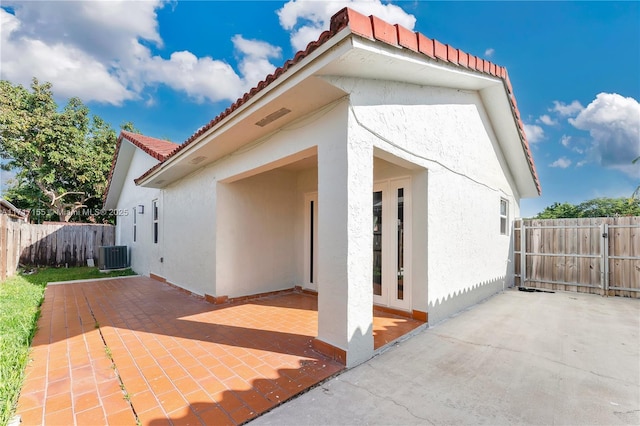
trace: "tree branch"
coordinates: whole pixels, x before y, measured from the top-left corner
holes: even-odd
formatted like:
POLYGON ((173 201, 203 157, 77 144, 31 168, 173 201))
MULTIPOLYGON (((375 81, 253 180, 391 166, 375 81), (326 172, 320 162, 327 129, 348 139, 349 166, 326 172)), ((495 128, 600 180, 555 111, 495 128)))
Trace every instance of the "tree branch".
MULTIPOLYGON (((84 192, 78 192, 68 191, 56 197, 55 197, 54 202, 59 200, 66 196, 67 195, 83 195, 86 193, 84 192)), ((84 202, 86 199, 86 198, 82 201, 84 202)), ((55 196, 55 194, 53 195, 55 196)))

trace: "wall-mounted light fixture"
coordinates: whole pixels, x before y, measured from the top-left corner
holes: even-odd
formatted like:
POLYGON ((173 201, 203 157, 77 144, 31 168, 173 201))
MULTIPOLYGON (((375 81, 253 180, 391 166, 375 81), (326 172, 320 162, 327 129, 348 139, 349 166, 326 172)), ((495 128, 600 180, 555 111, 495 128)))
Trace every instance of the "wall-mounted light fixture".
POLYGON ((144 205, 138 205, 137 209, 137 213, 142 214, 144 214, 144 205))

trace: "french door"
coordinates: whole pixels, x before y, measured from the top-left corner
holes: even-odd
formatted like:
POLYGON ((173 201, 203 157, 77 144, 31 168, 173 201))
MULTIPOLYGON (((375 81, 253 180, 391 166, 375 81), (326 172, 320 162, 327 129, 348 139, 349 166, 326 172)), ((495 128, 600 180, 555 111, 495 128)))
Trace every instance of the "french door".
MULTIPOLYGON (((411 215, 410 178, 402 178, 383 181, 374 184, 373 194, 373 299, 375 304, 402 310, 410 310, 411 304, 410 260, 411 256, 411 215)), ((317 290, 318 226, 318 193, 306 193, 305 198, 305 220, 304 283, 306 288, 317 290)))
POLYGON ((397 309, 410 310, 411 285, 410 278, 411 216, 410 181, 409 177, 378 182, 374 185, 373 196, 373 298, 375 304, 397 309))

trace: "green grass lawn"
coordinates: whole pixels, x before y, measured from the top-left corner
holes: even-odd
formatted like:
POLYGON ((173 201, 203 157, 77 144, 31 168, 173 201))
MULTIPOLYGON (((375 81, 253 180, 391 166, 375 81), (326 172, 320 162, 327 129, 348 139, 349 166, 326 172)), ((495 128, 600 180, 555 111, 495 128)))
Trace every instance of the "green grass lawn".
POLYGON ((48 282, 110 277, 131 275, 135 274, 130 269, 105 273, 99 272, 98 268, 79 267, 75 268, 40 268, 35 273, 28 275, 19 274, 0 283, 0 426, 6 426, 13 415, 24 377, 24 369, 27 363, 30 343, 36 331, 36 327, 45 287, 48 282))

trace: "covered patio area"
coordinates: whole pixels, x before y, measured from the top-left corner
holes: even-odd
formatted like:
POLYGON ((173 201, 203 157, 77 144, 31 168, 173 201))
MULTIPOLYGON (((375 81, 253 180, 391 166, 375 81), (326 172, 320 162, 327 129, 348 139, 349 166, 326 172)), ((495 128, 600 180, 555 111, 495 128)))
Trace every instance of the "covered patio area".
MULTIPOLYGON (((313 350, 310 344, 318 332, 317 296, 293 291, 224 305, 213 305, 199 298, 191 296, 167 284, 143 276, 68 284, 49 285, 46 290, 38 331, 32 343, 33 349, 17 411, 25 424, 145 424, 239 424, 253 418, 342 370, 343 366, 313 350)), ((421 326, 421 322, 374 309, 373 335, 376 349, 421 326)))

